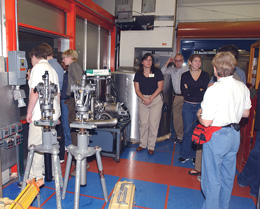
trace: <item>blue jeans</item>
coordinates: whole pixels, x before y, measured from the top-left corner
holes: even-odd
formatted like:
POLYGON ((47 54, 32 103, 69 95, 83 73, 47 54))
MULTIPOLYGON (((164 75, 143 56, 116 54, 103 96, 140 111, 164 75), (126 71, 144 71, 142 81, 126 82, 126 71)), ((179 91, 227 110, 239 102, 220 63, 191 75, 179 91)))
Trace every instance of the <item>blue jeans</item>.
POLYGON ((65 141, 65 145, 66 147, 70 145, 71 144, 72 144, 71 136, 71 132, 68 119, 68 105, 63 102, 67 101, 63 99, 61 101, 61 121, 63 126, 65 141))
POLYGON ((238 132, 232 127, 225 127, 216 132, 214 132, 209 142, 203 144, 202 161, 202 166, 201 187, 203 192, 205 196, 205 200, 202 209, 228 209, 229 207, 234 180, 236 167, 236 155, 239 147, 240 141, 240 132, 238 132))
POLYGON ((193 144, 191 139, 193 131, 198 123, 197 116, 197 111, 201 108, 200 104, 192 104, 184 101, 182 112, 183 118, 183 130, 184 128, 183 134, 183 138, 182 143, 180 149, 180 157, 187 159, 190 158, 195 158, 196 154, 196 149, 197 145, 193 144))
POLYGON ((238 176, 237 180, 240 185, 247 186, 249 185, 251 189, 251 193, 255 195, 259 194, 258 193, 260 181, 260 131, 257 131, 256 135, 256 139, 254 147, 251 151, 249 157, 243 170, 238 176))

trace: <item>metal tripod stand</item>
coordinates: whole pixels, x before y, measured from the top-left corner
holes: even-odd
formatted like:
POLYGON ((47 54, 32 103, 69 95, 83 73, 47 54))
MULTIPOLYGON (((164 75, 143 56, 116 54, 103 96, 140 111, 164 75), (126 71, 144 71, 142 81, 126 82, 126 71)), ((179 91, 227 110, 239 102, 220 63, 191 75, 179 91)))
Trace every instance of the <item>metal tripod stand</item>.
POLYGON ((43 126, 42 137, 42 144, 38 145, 30 145, 29 150, 26 168, 23 181, 21 191, 26 187, 26 181, 29 177, 31 167, 35 151, 36 152, 43 153, 47 153, 51 154, 54 166, 54 174, 56 195, 56 199, 57 209, 61 209, 61 198, 60 189, 63 185, 61 169, 59 155, 59 145, 57 139, 57 133, 55 129, 52 129, 58 124, 58 120, 53 121, 53 112, 54 114, 53 106, 53 102, 54 96, 57 92, 57 85, 53 84, 49 84, 49 75, 47 70, 43 76, 44 83, 39 83, 35 88, 35 92, 37 91, 39 94, 39 99, 41 111, 41 119, 37 121, 33 121, 36 126, 43 126))
POLYGON ((86 75, 83 73, 81 85, 72 85, 71 90, 74 94, 76 110, 76 121, 69 125, 73 128, 77 128, 79 131, 77 135, 77 146, 71 145, 68 148, 68 156, 64 180, 64 187, 62 193, 62 199, 66 198, 65 197, 68 183, 69 176, 72 160, 72 155, 76 160, 76 171, 75 188, 74 205, 74 209, 78 209, 79 207, 80 185, 87 185, 87 157, 91 156, 95 154, 98 166, 99 173, 105 202, 108 202, 108 198, 106 185, 104 175, 100 152, 101 152, 101 147, 89 147, 89 134, 88 130, 93 129, 97 127, 94 122, 86 122, 89 116, 90 103, 91 97, 91 93, 93 93, 95 89, 91 84, 86 84, 86 75))

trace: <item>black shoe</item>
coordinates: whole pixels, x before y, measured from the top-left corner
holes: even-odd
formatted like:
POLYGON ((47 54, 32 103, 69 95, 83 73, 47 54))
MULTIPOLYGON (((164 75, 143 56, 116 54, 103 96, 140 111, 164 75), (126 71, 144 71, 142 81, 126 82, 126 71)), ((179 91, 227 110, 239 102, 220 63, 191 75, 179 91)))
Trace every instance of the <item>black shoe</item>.
POLYGON ((177 138, 176 137, 175 144, 180 145, 182 141, 181 139, 177 138))
POLYGON ((192 164, 195 165, 195 163, 196 159, 194 158, 192 158, 192 164))
POLYGON ((21 182, 18 182, 17 186, 18 184, 18 188, 21 188, 22 186, 23 181, 19 181, 21 182))
POLYGON ((244 184, 243 184, 239 182, 239 176, 237 179, 238 184, 240 187, 244 187, 249 186, 244 184))
POLYGON ((188 158, 186 159, 181 157, 179 158, 179 162, 184 163, 190 159, 188 158))
POLYGON ((258 197, 259 196, 255 193, 252 193, 250 190, 250 195, 254 197, 258 197))

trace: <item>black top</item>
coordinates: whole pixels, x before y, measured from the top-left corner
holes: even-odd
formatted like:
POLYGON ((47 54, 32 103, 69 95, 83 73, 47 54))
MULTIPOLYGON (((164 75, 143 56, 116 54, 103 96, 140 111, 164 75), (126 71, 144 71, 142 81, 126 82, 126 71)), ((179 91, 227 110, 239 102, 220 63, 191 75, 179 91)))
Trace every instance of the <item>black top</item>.
POLYGON ((257 102, 256 111, 255 122, 255 126, 254 128, 258 131, 260 131, 260 88, 258 88, 257 93, 257 102))
POLYGON ((150 77, 145 77, 143 73, 136 72, 135 74, 134 81, 139 83, 140 90, 142 94, 147 95, 151 95, 155 92, 158 87, 158 82, 164 80, 163 74, 162 73, 160 69, 155 69, 153 74, 152 72, 149 76, 150 77))
POLYGON ((204 71, 202 71, 199 77, 196 81, 193 79, 191 74, 190 71, 186 71, 188 72, 183 73, 181 77, 181 90, 185 101, 198 103, 202 102, 204 94, 206 90, 210 79, 208 73, 204 71), (188 88, 187 90, 184 86, 184 84, 187 84, 188 88))

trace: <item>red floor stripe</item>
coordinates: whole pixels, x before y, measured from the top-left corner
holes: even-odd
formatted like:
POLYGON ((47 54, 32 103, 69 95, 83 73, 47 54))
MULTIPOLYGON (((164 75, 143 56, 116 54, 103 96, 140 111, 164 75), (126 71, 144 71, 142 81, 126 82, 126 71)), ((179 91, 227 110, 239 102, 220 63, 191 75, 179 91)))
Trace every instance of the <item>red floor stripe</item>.
POLYGON ((137 152, 136 150, 135 152, 131 158, 130 160, 133 160, 137 152))
POLYGON ((167 191, 165 201, 164 209, 167 209, 168 199, 170 186, 168 184, 167 189, 167 191))
POLYGON ((173 153, 172 157, 171 166, 173 166, 174 159, 175 149, 176 144, 174 144, 173 153))
POLYGON ((143 207, 135 205, 136 208, 149 209, 153 209, 151 208, 143 207))
POLYGON ((51 195, 50 196, 50 197, 45 200, 40 206, 41 207, 49 200, 53 197, 56 192, 55 192, 51 195))

